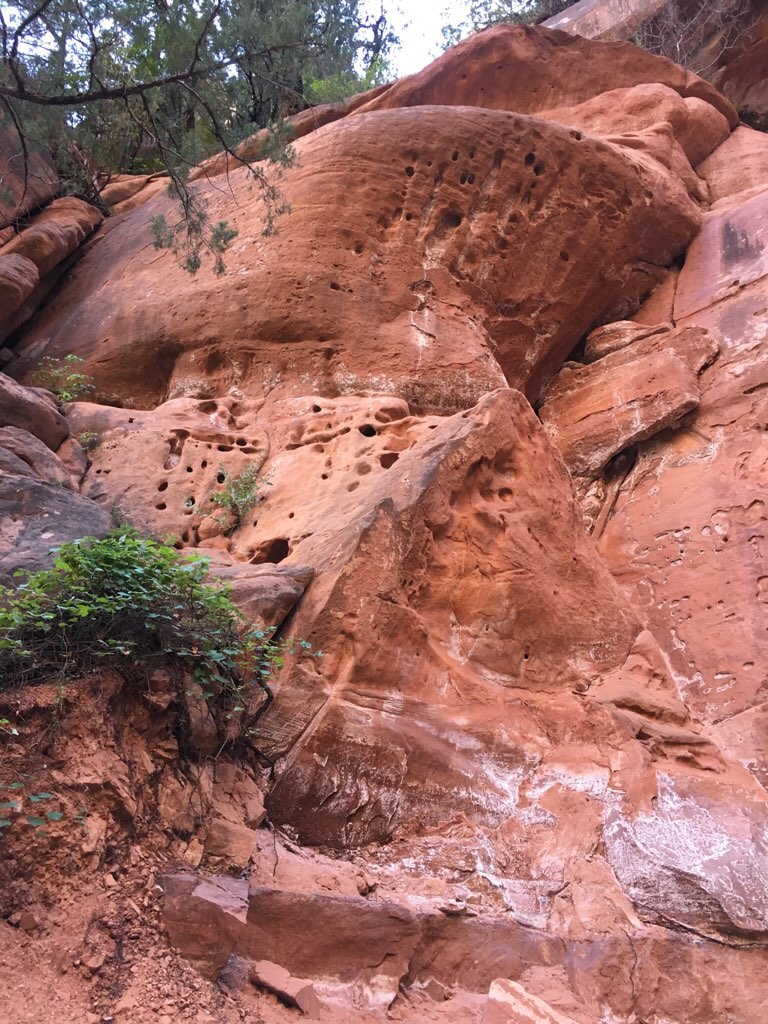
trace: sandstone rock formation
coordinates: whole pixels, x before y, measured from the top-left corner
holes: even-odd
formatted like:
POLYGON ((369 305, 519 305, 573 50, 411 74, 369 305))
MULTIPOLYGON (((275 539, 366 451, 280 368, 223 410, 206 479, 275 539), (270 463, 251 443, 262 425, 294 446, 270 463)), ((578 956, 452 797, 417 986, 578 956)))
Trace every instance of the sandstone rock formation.
MULTIPOLYGON (((104 195, 123 210, 96 233, 56 294, 15 339, 14 373, 23 378, 41 355, 81 355, 97 386, 96 400, 59 410, 43 393, 2 378, 0 448, 11 528, 0 535, 2 566, 40 564, 46 541, 105 529, 111 511, 209 559, 249 617, 312 642, 287 659, 254 739, 266 775, 216 755, 209 711, 198 690, 186 694, 196 768, 185 774, 168 718, 169 680, 153 675, 140 695, 82 680, 50 754, 74 788, 99 794, 99 813, 144 836, 155 816, 167 831, 168 860, 159 880, 169 940, 209 977, 238 973, 327 1019, 521 1021, 545 1024, 761 1024, 766 996, 768 779, 765 544, 768 153, 762 133, 740 126, 729 102, 696 76, 623 43, 598 43, 551 31, 500 27, 462 43, 419 74, 299 122, 298 163, 281 183, 293 209, 274 238, 261 238, 262 201, 243 170, 208 161, 197 177, 213 211, 239 229, 223 280, 204 267, 194 280, 149 242, 149 216, 172 211, 162 187, 129 209, 156 181, 116 180, 104 195), (258 500, 246 515, 217 517, 213 494, 245 470, 258 474, 258 500), (86 460, 75 438, 96 435, 86 460)), ((23 293, 26 255, 14 249, 6 294, 23 293)), ((258 137, 241 152, 259 155, 258 137)))
POLYGON ((548 28, 561 30, 591 39, 656 41, 665 40, 677 46, 679 61, 686 55, 691 65, 716 86, 734 105, 747 123, 762 130, 768 126, 768 89, 766 82, 768 67, 768 18, 761 0, 701 4, 694 0, 580 0, 543 23, 548 28))
POLYGON ((27 321, 54 286, 83 241, 102 220, 102 213, 90 204, 74 197, 65 197, 54 200, 43 209, 32 216, 30 220, 0 248, 0 295, 6 300, 0 308, 0 342, 27 321))
MULTIPOLYGON (((695 136, 699 161, 725 137, 736 113, 711 87, 671 64, 617 43, 598 78, 590 55, 599 43, 502 27, 457 47, 420 74, 404 80, 295 143, 299 165, 280 186, 292 207, 290 227, 269 240, 260 238, 262 210, 244 169, 230 172, 231 199, 215 183, 201 186, 215 216, 228 217, 240 233, 229 262, 238 286, 222 295, 219 280, 207 270, 191 280, 172 258, 147 247, 148 205, 122 218, 78 263, 65 297, 49 304, 19 345, 20 369, 44 348, 52 357, 69 351, 73 334, 102 394, 137 408, 181 395, 207 397, 233 386, 248 394, 333 396, 367 389, 398 394, 422 411, 454 412, 506 382, 536 397, 542 382, 591 326, 628 313, 662 278, 662 269, 684 250, 699 226, 702 195, 683 148, 695 136), (649 103, 624 135, 614 138, 615 122, 606 127, 610 142, 526 117, 567 105, 573 118, 604 89, 633 89, 650 81, 677 102, 673 126, 663 120, 654 134, 649 103), (547 227, 553 215, 568 217, 556 239, 547 227), (367 365, 357 340, 363 331, 369 337, 367 365), (109 280, 131 264, 119 291, 109 280), (149 378, 140 368, 151 353, 153 373, 149 378), (326 226, 320 237, 315 231, 318 215, 326 226), (419 147, 401 142, 418 134, 419 147), (545 68, 545 82, 530 80, 545 68), (164 288, 156 288, 161 265, 164 288)), ((150 212, 171 214, 170 199, 154 198, 150 212)))

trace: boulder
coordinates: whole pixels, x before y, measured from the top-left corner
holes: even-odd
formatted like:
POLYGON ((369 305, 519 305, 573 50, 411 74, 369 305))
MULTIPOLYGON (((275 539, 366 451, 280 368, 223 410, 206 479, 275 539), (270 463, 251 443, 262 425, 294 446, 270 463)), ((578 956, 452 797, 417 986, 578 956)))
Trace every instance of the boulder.
POLYGON ((547 19, 543 24, 548 28, 560 30, 591 39, 608 39, 615 40, 630 39, 639 27, 647 20, 665 7, 669 0, 609 0, 581 0, 569 6, 563 11, 547 19))
POLYGON ((112 207, 132 197, 142 190, 150 182, 150 175, 134 175, 122 174, 116 176, 100 189, 99 195, 105 206, 112 207))
POLYGON ((713 204, 755 189, 764 190, 768 185, 768 134, 741 125, 698 167, 698 172, 707 182, 713 204))
POLYGON ((62 543, 86 536, 102 536, 114 526, 108 512, 86 498, 63 487, 52 485, 24 475, 12 475, 4 473, 0 477, 0 577, 8 583, 16 570, 32 571, 49 566, 52 559, 51 550, 62 543))
POLYGON ((220 817, 212 820, 208 827, 204 845, 206 855, 219 858, 229 865, 241 869, 247 866, 256 844, 257 836, 255 831, 241 824, 237 824, 220 817))
POLYGON ((251 982, 256 986, 271 992, 277 996, 279 1000, 289 1006, 298 1008, 305 1016, 316 1019, 320 1016, 321 1006, 311 982, 293 977, 283 968, 269 961, 262 960, 255 963, 250 968, 249 975, 251 982))
MULTIPOLYGON (((258 829, 267 816, 264 806, 263 792, 254 780, 252 774, 231 763, 219 761, 216 765, 214 782, 211 801, 214 813, 236 825, 245 825, 251 830, 258 829)), ((252 845, 249 855, 254 851, 252 845)))
POLYGON ((518 27, 502 24, 471 36, 446 52, 420 72, 401 79, 357 110, 356 115, 370 110, 432 104, 436 103, 509 110, 536 115, 545 110, 576 105, 613 90, 649 83, 661 83, 684 97, 704 100, 725 116, 732 128, 738 123, 738 115, 729 102, 709 83, 672 62, 626 42, 597 42, 583 37, 588 33, 571 34, 572 20, 568 31, 559 31, 559 25, 518 27))
POLYGON ((0 427, 12 427, 26 431, 38 438, 54 452, 68 435, 69 430, 65 419, 56 406, 53 396, 46 392, 22 386, 10 377, 0 373, 0 427))
POLYGON ((78 248, 81 243, 101 222, 103 216, 97 208, 82 200, 71 196, 52 201, 42 212, 33 217, 29 227, 23 228, 18 235, 0 249, 0 258, 14 254, 24 257, 35 265, 41 279, 78 248))
POLYGON ((0 428, 0 449, 13 454, 29 467, 33 475, 42 481, 72 490, 77 490, 78 481, 74 479, 69 470, 56 454, 34 435, 25 430, 10 426, 0 428))
POLYGON ((24 256, 17 254, 0 255, 0 307, 3 319, 15 311, 34 291, 39 281, 39 275, 37 267, 31 260, 24 256))
POLYGON ((248 904, 248 884, 245 880, 226 877, 199 879, 193 875, 177 874, 162 876, 164 920, 171 944, 182 950, 204 976, 214 979, 226 962, 236 945, 247 918, 248 904))

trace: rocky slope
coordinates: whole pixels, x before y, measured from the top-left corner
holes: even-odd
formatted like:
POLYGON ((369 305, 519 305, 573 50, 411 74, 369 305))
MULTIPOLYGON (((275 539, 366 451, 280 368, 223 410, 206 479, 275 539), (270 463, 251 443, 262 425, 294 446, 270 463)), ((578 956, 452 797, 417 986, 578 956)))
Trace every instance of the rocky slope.
MULTIPOLYGON (((97 386, 96 400, 58 411, 48 395, 1 378, 2 573, 45 563, 52 542, 110 528, 110 510, 186 549, 201 548, 251 616, 307 638, 323 658, 301 653, 287 663, 257 737, 264 773, 220 757, 199 704, 194 758, 187 764, 172 741, 162 675, 137 696, 119 679, 87 679, 63 697, 60 730, 38 746, 68 814, 85 799, 90 823, 61 866, 64 826, 33 844, 13 838, 6 864, 25 880, 3 909, 45 949, 56 942, 61 886, 105 905, 70 951, 90 981, 90 1010, 143 1024, 166 1006, 150 980, 160 932, 209 979, 218 977, 235 1002, 223 1003, 179 974, 169 1020, 284 1019, 268 990, 326 1020, 441 1020, 559 1024, 757 1024, 763 1020, 768 932, 765 546, 768 144, 709 83, 625 43, 590 41, 559 32, 501 27, 468 39, 418 74, 301 125, 296 164, 281 183, 292 209, 274 238, 261 237, 263 208, 245 173, 213 160, 198 178, 215 215, 238 229, 222 280, 205 267, 194 279, 150 244, 149 217, 171 209, 162 191, 110 218, 40 312, 13 340, 12 374, 22 380, 41 356, 80 355, 97 386), (219 475, 253 465, 270 478, 266 499, 227 537, 205 505, 219 475), (76 437, 98 434, 98 447, 85 458, 76 437)), ((26 736, 40 735, 58 698, 42 688, 4 703, 26 736)))

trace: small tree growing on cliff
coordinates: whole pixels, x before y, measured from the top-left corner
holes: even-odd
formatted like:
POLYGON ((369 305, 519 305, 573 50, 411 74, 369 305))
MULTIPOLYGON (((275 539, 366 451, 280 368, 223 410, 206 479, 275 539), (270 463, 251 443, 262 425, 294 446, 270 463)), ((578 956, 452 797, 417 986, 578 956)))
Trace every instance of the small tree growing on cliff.
POLYGON ((94 391, 95 386, 90 376, 80 371, 85 360, 75 355, 71 354, 62 358, 52 357, 44 357, 28 379, 31 384, 51 391, 61 403, 71 403, 85 398, 94 391))
POLYGON ((283 204, 279 192, 279 173, 291 157, 286 132, 276 131, 264 149, 264 161, 252 164, 239 157, 235 149, 240 140, 313 104, 305 83, 339 75, 364 76, 370 67, 379 67, 394 39, 383 14, 369 15, 360 0, 261 0, 257 3, 234 0, 109 0, 11 0, 0 7, 0 129, 18 144, 10 159, 22 169, 26 196, 35 148, 50 151, 66 190, 99 204, 97 173, 167 171, 170 189, 180 205, 180 225, 157 223, 155 242, 179 250, 186 268, 194 272, 207 252, 221 270, 221 253, 232 239, 231 229, 208 219, 204 197, 187 181, 190 170, 206 156, 223 151, 245 170, 264 197, 265 227, 270 229, 283 204))
POLYGON ((188 673, 199 686, 212 712, 220 721, 249 713, 252 694, 261 693, 265 699, 250 714, 253 721, 273 699, 268 680, 288 650, 310 647, 305 641, 277 640, 270 629, 258 629, 248 624, 229 597, 227 588, 208 580, 208 560, 183 558, 176 550, 122 526, 101 539, 87 538, 60 546, 52 568, 35 573, 16 589, 0 588, 0 689, 73 679, 110 664, 122 670, 129 678, 147 674, 152 665, 168 665, 180 669, 175 675, 180 707, 184 705, 184 678, 188 673))

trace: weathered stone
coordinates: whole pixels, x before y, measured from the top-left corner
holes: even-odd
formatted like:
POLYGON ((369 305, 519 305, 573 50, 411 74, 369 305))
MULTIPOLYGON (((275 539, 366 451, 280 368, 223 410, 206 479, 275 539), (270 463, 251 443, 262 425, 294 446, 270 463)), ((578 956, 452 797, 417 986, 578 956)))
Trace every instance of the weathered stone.
POLYGON ((206 855, 222 859, 234 867, 242 868, 246 867, 256 844, 256 831, 241 824, 236 824, 224 818, 218 817, 209 822, 204 845, 206 855))
POLYGON ((318 454, 310 443, 294 449, 275 472, 272 510, 260 516, 259 529, 268 538, 290 507, 297 538, 313 523, 313 538, 296 544, 295 557, 311 552, 320 574, 302 601, 293 627, 326 654, 320 659, 305 655, 282 681, 274 703, 260 721, 260 746, 270 757, 291 753, 280 765, 267 803, 272 819, 291 824, 306 842, 344 847, 386 838, 407 822, 435 823, 460 811, 488 824, 508 818, 519 786, 534 766, 514 738, 522 718, 508 706, 512 692, 524 700, 569 692, 587 672, 599 673, 623 662, 639 628, 592 552, 581 524, 565 469, 521 394, 504 391, 490 395, 474 409, 452 418, 379 422, 368 440, 344 434, 318 454), (305 480, 316 478, 330 454, 337 474, 307 503, 305 480), (348 525, 343 533, 318 510, 329 503, 348 525), (354 490, 344 469, 347 443, 354 457, 354 490), (396 471, 382 468, 387 451, 397 453, 396 471), (465 779, 483 774, 484 783, 468 788, 465 779), (338 648, 339 623, 344 622, 345 644, 338 648), (540 580, 551 575, 559 581, 543 589, 540 580), (395 641, 401 654, 390 657, 395 641))
MULTIPOLYGON (((265 887, 251 886, 247 926, 240 934, 237 949, 239 954, 255 960, 262 958, 284 967, 291 976, 308 979, 335 978, 349 987, 354 987, 368 1005, 386 1007, 397 992, 399 979, 405 972, 420 935, 419 921, 404 907, 388 902, 371 903, 363 898, 293 894, 265 887)), ((316 984, 318 991, 322 996, 322 987, 316 984)))
POLYGON ((41 279, 74 251, 102 220, 103 216, 97 208, 73 196, 54 200, 40 213, 33 217, 30 226, 23 228, 17 236, 0 249, 0 258, 14 253, 31 261, 37 268, 41 279))
POLYGON ((27 257, 17 254, 0 255, 0 316, 3 320, 17 309, 35 289, 39 281, 39 274, 36 265, 27 257))
POLYGON ((708 183, 713 204, 756 188, 763 190, 768 186, 768 134, 741 125, 698 167, 698 172, 708 183))
POLYGON ((126 175, 118 175, 101 188, 99 194, 101 199, 107 207, 112 207, 121 202, 130 198, 143 189, 150 180, 150 175, 126 175))
POLYGON ((177 832, 189 834, 193 833, 206 808, 205 803, 196 787, 185 780, 181 781, 170 769, 166 767, 160 778, 157 791, 157 808, 160 815, 170 828, 177 832))
POLYGON ((717 356, 718 345, 706 332, 695 328, 685 328, 675 332, 651 333, 639 329, 638 334, 646 336, 586 366, 570 364, 559 373, 547 391, 540 413, 543 423, 574 476, 596 476, 615 455, 629 446, 645 440, 678 422, 699 404, 698 373, 717 356))
POLYGON ((28 431, 54 451, 58 448, 69 432, 66 421, 56 407, 52 396, 35 389, 24 387, 8 376, 0 373, 0 427, 8 426, 28 431))
POLYGON ((575 1024, 575 1022, 547 1005, 541 1000, 527 992, 521 985, 509 980, 500 979, 493 982, 489 990, 487 1002, 483 1012, 482 1024, 575 1024))
POLYGON ((102 536, 114 526, 108 513, 87 499, 65 488, 50 485, 30 477, 1 474, 0 479, 0 577, 9 581, 17 569, 31 571, 48 566, 51 561, 51 550, 64 542, 87 536, 102 536))
MULTIPOLYGON (((212 799, 212 808, 214 812, 231 823, 241 826, 245 823, 249 830, 257 829, 265 820, 266 814, 262 792, 250 774, 232 763, 220 762, 216 765, 212 799)), ((252 843, 249 855, 254 851, 252 843)))
POLYGON ((130 406, 154 405, 169 395, 222 396, 228 389, 273 401, 313 393, 322 397, 371 390, 399 395, 415 409, 448 412, 472 406, 483 393, 508 383, 535 397, 543 381, 595 323, 627 315, 663 277, 663 268, 684 250, 700 223, 700 208, 690 197, 692 172, 669 124, 645 138, 608 142, 533 116, 562 103, 578 105, 605 90, 658 82, 685 97, 718 96, 700 80, 630 46, 609 47, 611 60, 588 62, 597 45, 562 35, 500 27, 457 47, 425 72, 385 89, 356 111, 295 142, 299 166, 287 172, 281 186, 292 207, 291 230, 261 239, 261 206, 242 167, 228 175, 237 202, 233 208, 215 181, 200 185, 213 217, 226 215, 240 239, 227 256, 232 279, 243 286, 226 290, 208 265, 191 280, 172 255, 146 250, 146 214, 170 213, 172 200, 159 194, 139 212, 122 216, 78 264, 67 285, 19 340, 20 371, 43 346, 51 357, 74 351, 83 358, 102 395, 130 406), (673 142, 681 163, 668 165, 673 142), (457 75, 457 60, 471 70, 457 75), (327 226, 318 238, 317 218, 327 226), (141 371, 151 359, 153 374, 141 371))
POLYGON ((246 922, 248 903, 248 883, 240 879, 220 877, 201 880, 191 875, 167 875, 162 878, 164 919, 170 942, 184 953, 206 977, 214 978, 224 965, 238 942, 239 936, 246 922))
POLYGON ((0 427, 0 448, 16 456, 29 467, 33 475, 41 481, 76 491, 78 481, 73 478, 69 470, 54 452, 35 436, 28 431, 11 426, 0 427))
POLYGON ((707 213, 701 231, 688 250, 684 269, 679 278, 675 296, 674 317, 676 322, 682 321, 716 303, 735 295, 747 285, 768 276, 768 189, 743 203, 728 210, 707 213))
POLYGON ((295 1006, 305 1015, 311 1018, 319 1018, 321 1010, 321 1006, 311 982, 292 977, 288 971, 276 964, 263 960, 252 964, 249 974, 250 979, 254 985, 272 992, 283 1002, 290 1006, 295 1006))
POLYGON ((591 333, 586 339, 584 353, 584 358, 587 363, 592 363, 635 342, 640 341, 651 336, 669 332, 672 328, 672 323, 654 322, 653 326, 640 325, 634 321, 623 321, 602 326, 591 333))
POLYGON ((660 83, 687 97, 702 99, 726 116, 733 128, 738 122, 738 116, 729 102, 710 84, 668 60, 657 57, 631 44, 620 42, 597 42, 562 31, 547 31, 537 27, 516 28, 510 25, 501 25, 470 37, 448 51, 417 74, 403 78, 359 109, 358 113, 369 110, 438 103, 511 110, 535 115, 543 110, 575 106, 611 90, 630 87, 645 83, 660 83))
POLYGON ((720 342, 720 357, 699 377, 700 403, 694 418, 680 433, 641 445, 636 466, 621 487, 599 542, 601 553, 666 652, 683 700, 698 718, 716 723, 765 701, 763 659, 766 558, 761 541, 766 517, 765 499, 767 454, 763 430, 767 376, 765 314, 768 304, 764 246, 765 194, 729 211, 707 215, 702 233, 693 243, 680 276, 674 308, 679 324, 706 328, 720 342))
MULTIPOLYGON (((77 403, 68 413, 72 431, 100 434, 85 476, 86 508, 119 506, 138 527, 207 553, 250 622, 277 625, 312 644, 289 655, 253 737, 271 776, 215 758, 225 739, 200 693, 189 704, 196 786, 187 785, 168 720, 174 680, 155 674, 132 696, 91 677, 65 689, 69 721, 51 743, 56 782, 104 798, 101 823, 85 854, 112 902, 124 889, 113 861, 99 861, 121 827, 144 828, 157 804, 173 856, 250 876, 251 903, 233 880, 179 878, 165 888, 170 941, 212 977, 225 961, 266 960, 285 998, 310 983, 340 1021, 389 1014, 407 1020, 478 1020, 491 984, 487 1011, 536 1020, 762 1024, 768 923, 765 646, 766 284, 762 143, 742 130, 723 143, 734 111, 708 84, 635 48, 505 26, 470 39, 418 75, 337 106, 296 116, 299 162, 284 179, 295 213, 276 239, 261 239, 261 203, 242 169, 206 184, 230 162, 219 154, 198 170, 211 215, 238 219, 225 279, 203 270, 194 282, 145 242, 148 216, 171 209, 164 182, 114 182, 115 213, 149 199, 146 209, 109 218, 42 316, 19 335, 21 372, 42 354, 83 354, 107 404, 77 403), (266 478, 253 511, 214 525, 212 492, 248 467, 266 478), (535 400, 549 381, 541 412, 572 472, 513 383, 535 400)), ((0 449, 1 468, 37 516, 44 494, 20 446, 0 449)), ((54 685, 4 697, 18 722, 55 706, 54 685)), ((245 141, 240 155, 260 158, 263 134, 245 141)))
POLYGON ((618 40, 631 38, 639 27, 667 4, 669 0, 581 0, 543 22, 547 28, 562 30, 591 39, 614 39, 618 40))

